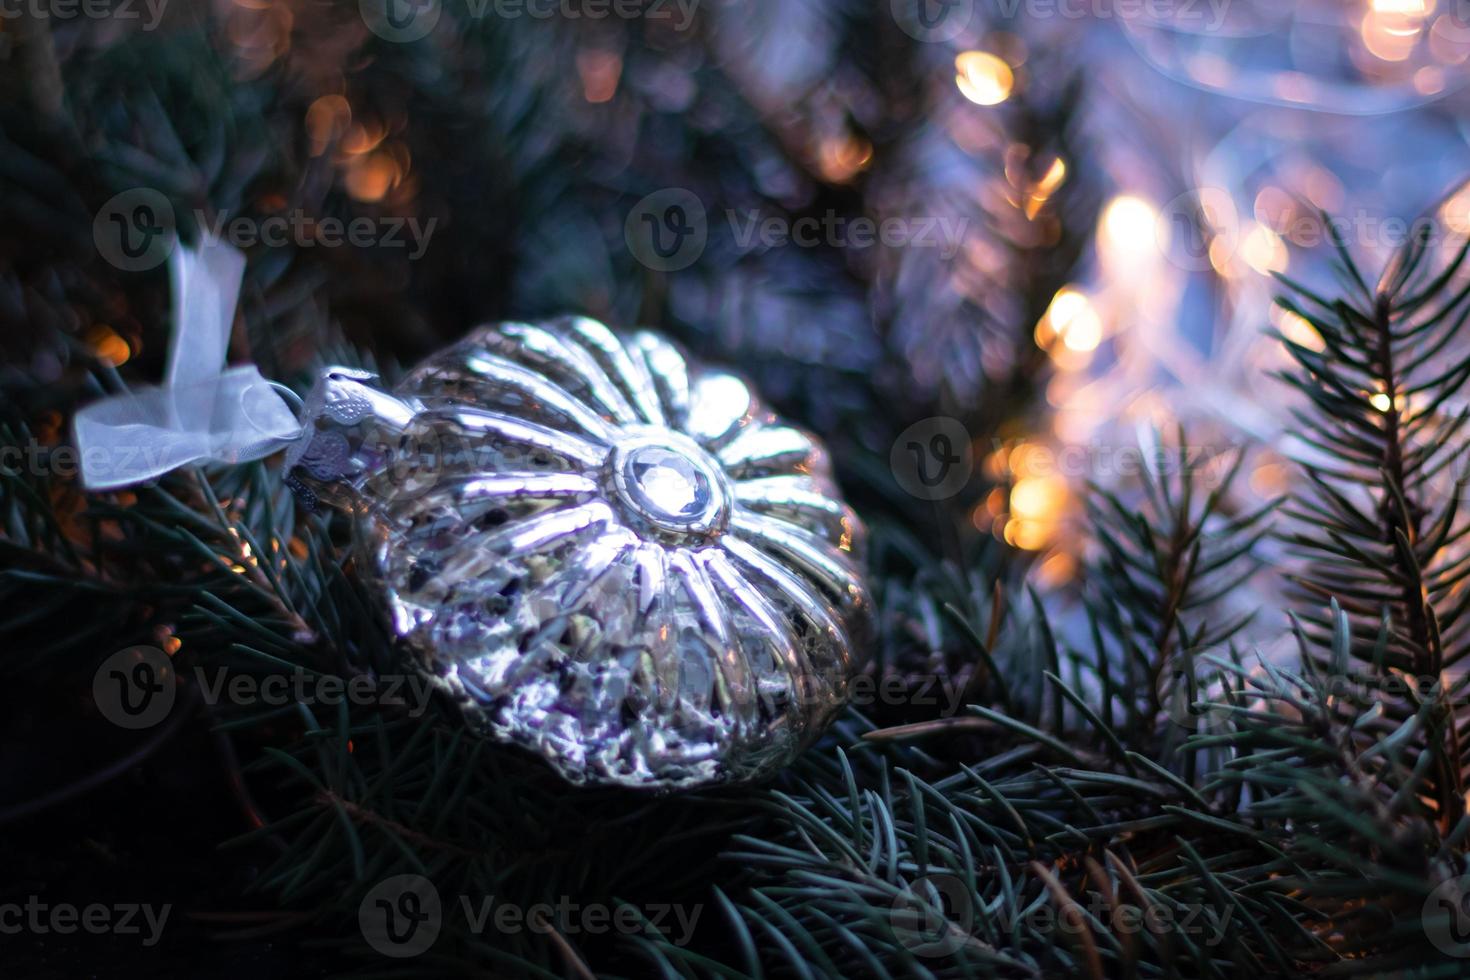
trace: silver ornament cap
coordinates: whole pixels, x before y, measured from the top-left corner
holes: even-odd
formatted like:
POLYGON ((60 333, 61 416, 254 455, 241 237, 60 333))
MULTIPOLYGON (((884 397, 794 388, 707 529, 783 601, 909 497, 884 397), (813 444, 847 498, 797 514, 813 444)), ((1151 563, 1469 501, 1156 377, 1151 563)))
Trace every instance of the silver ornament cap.
POLYGON ((351 511, 360 555, 417 667, 461 705, 475 729, 538 753, 570 782, 670 788, 761 778, 786 765, 819 734, 845 701, 870 639, 872 609, 862 572, 864 526, 838 495, 824 448, 810 434, 781 422, 737 376, 695 363, 671 342, 648 330, 624 335, 583 316, 545 322, 489 324, 418 366, 389 394, 364 372, 329 368, 307 400, 307 435, 289 453, 290 478, 302 493, 351 511))

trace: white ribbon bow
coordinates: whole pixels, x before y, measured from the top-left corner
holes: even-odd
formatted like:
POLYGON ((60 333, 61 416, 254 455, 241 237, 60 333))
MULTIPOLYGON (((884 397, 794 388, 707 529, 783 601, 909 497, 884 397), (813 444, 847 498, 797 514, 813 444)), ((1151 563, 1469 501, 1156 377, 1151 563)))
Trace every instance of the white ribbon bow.
POLYGON ((174 326, 163 387, 141 387, 96 402, 76 412, 74 430, 84 488, 93 491, 107 490, 143 482, 180 467, 203 461, 245 462, 266 456, 299 437, 302 427, 287 403, 253 365, 223 367, 245 265, 244 255, 228 244, 207 236, 196 250, 176 246, 169 259, 174 326))

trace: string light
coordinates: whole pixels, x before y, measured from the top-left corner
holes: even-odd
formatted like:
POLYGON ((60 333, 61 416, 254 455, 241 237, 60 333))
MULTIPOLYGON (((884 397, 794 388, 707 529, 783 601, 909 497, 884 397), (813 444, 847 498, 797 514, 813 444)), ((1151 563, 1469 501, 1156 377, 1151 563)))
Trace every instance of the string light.
POLYGON ((1045 559, 1036 569, 1035 580, 1042 588, 1052 589, 1060 587, 1074 577, 1076 570, 1076 560, 1064 551, 1058 551, 1045 559))
POLYGON ((1443 90, 1445 84, 1443 70, 1436 66, 1424 66, 1414 73, 1413 84, 1416 90, 1425 95, 1433 95, 1443 90))
POLYGON ((1059 340, 1062 346, 1073 352, 1084 353, 1094 350, 1103 338, 1103 327, 1101 319, 1088 296, 1073 286, 1066 286, 1056 293, 1036 329, 1037 344, 1057 355, 1054 342, 1059 340))
POLYGON ((610 101, 616 92, 623 66, 622 58, 617 52, 594 48, 580 50, 576 56, 576 65, 583 87, 584 97, 590 103, 602 103, 610 101))
POLYGON ((1249 481, 1252 491, 1264 499, 1279 496, 1287 492, 1292 484, 1293 471, 1289 465, 1275 460, 1259 463, 1252 471, 1249 481))
POLYGON ((392 147, 386 147, 370 154, 353 159, 343 180, 348 193, 356 200, 369 203, 381 201, 402 179, 404 170, 397 154, 391 152, 392 147))
POLYGON ((98 360, 112 367, 117 367, 127 362, 133 354, 128 342, 108 325, 100 324, 87 331, 86 339, 98 360))
POLYGON ((845 135, 821 140, 818 151, 818 163, 824 177, 835 183, 842 183, 849 180, 866 167, 872 158, 873 148, 869 142, 857 136, 845 135))
MULTIPOLYGON (((996 532, 1008 543, 1022 550, 1041 550, 1048 546, 1060 529, 1062 517, 1068 502, 1069 491, 1066 479, 1056 471, 1053 453, 1047 446, 1034 443, 1020 443, 1011 448, 1007 456, 1010 472, 1014 479, 1007 502, 1009 513, 999 515, 994 522, 996 532)), ((987 513, 994 514, 999 509, 993 499, 985 505, 987 513)), ((981 514, 977 513, 974 519, 978 527, 982 524, 981 514)))
POLYGON ((1161 257, 1167 246, 1167 226, 1160 226, 1158 211, 1153 204, 1137 196, 1123 195, 1112 200, 1105 209, 1101 222, 1100 247, 1103 259, 1123 278, 1135 278, 1144 274, 1153 263, 1139 260, 1161 257))
POLYGON ((311 143, 311 156, 320 156, 336 141, 340 139, 347 131, 352 119, 351 107, 346 98, 337 94, 329 94, 316 99, 308 109, 305 120, 306 130, 311 143))
POLYGON ((1322 351, 1325 346, 1323 339, 1313 325, 1301 315, 1277 306, 1272 306, 1271 318, 1284 337, 1297 345, 1313 351, 1322 351))
POLYGON ((1453 194, 1440 208, 1440 217, 1454 234, 1464 235, 1470 234, 1470 184, 1466 184, 1453 194))
POLYGON ((1012 93, 1014 85, 1014 75, 1009 65, 1002 59, 990 53, 981 51, 964 51, 955 58, 957 88, 969 101, 984 106, 993 106, 1004 102, 1012 93))
POLYGON ((1068 492, 1064 477, 1053 474, 1044 476, 1030 476, 1018 480, 1012 488, 1010 496, 1010 518, 1004 526, 1003 536, 1007 542, 1023 550, 1040 550, 1050 543, 1059 527, 1061 515, 1067 500, 1068 492))
POLYGON ((367 118, 351 123, 341 141, 338 148, 344 159, 368 154, 375 150, 388 136, 388 125, 380 118, 367 118))
POLYGON ((1423 27, 1423 21, 1431 12, 1425 0, 1374 0, 1361 23, 1361 34, 1364 45, 1371 54, 1384 61, 1397 62, 1406 60, 1412 53, 1423 27))
POLYGON ((1047 201, 1065 181, 1067 174, 1066 162, 1060 157, 1056 157, 1044 175, 1032 187, 1027 197, 1025 213, 1028 220, 1034 220, 1047 201))
POLYGON ((1280 237, 1268 227, 1259 223, 1254 223, 1242 239, 1240 249, 1240 256, 1250 268, 1262 275, 1285 272, 1289 263, 1288 250, 1280 237))

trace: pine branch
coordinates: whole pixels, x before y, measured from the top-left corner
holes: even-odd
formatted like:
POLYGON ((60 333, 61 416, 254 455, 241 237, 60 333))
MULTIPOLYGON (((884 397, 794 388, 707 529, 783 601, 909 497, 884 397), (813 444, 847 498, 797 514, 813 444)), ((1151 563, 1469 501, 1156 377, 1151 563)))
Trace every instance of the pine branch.
MULTIPOLYGON (((1296 285, 1281 306, 1310 325, 1321 339, 1321 348, 1282 339, 1301 370, 1284 378, 1307 398, 1313 411, 1300 414, 1311 453, 1301 462, 1317 490, 1294 509, 1301 527, 1287 539, 1310 563, 1298 579, 1304 597, 1340 596, 1345 609, 1357 616, 1348 656, 1362 665, 1351 676, 1377 690, 1396 673, 1437 685, 1429 700, 1425 749, 1430 755, 1429 810, 1445 832, 1464 810, 1464 763, 1445 674, 1461 663, 1467 598, 1454 575, 1464 554, 1459 545, 1469 526, 1458 509, 1464 476, 1449 472, 1466 415, 1445 408, 1470 376, 1470 355, 1456 341, 1458 328, 1470 314, 1470 288, 1458 282, 1467 253, 1463 247, 1439 273, 1430 273, 1431 256, 1421 239, 1406 247, 1371 290, 1345 250, 1341 250, 1342 276, 1355 285, 1351 298, 1330 302, 1296 285), (1375 642, 1381 618, 1387 627, 1387 643, 1375 642)), ((1367 723, 1360 739, 1380 738, 1422 710, 1419 703, 1390 697, 1377 699, 1385 711, 1381 723, 1367 723)), ((1319 615, 1304 617, 1306 635, 1319 652, 1331 641, 1330 624, 1319 615)))
MULTIPOLYGON (((1180 439, 1135 493, 1094 493, 1088 620, 1076 636, 1020 585, 1007 551, 964 519, 934 530, 913 503, 882 493, 894 400, 866 303, 885 309, 895 347, 919 359, 954 353, 897 334, 940 324, 965 350, 932 369, 955 377, 951 402, 990 391, 973 431, 988 436, 1046 363, 1029 332, 1080 256, 1095 216, 1085 147, 1073 142, 1074 97, 1022 88, 993 122, 1028 153, 1019 168, 970 159, 940 174, 886 168, 921 158, 933 133, 885 130, 866 68, 838 56, 872 20, 846 2, 807 10, 835 82, 795 86, 792 113, 747 68, 697 49, 696 106, 670 111, 639 73, 662 63, 628 30, 618 114, 590 114, 567 71, 589 36, 444 21, 454 43, 382 45, 365 36, 351 5, 300 7, 300 16, 355 30, 302 27, 285 64, 238 85, 204 33, 183 33, 158 48, 125 44, 62 68, 79 142, 11 107, 3 111, 3 207, 36 253, 4 261, 0 312, 24 337, 17 364, 48 352, 67 369, 62 386, 4 379, 8 413, 0 444, 28 446, 36 418, 121 381, 84 342, 88 328, 111 323, 156 358, 164 328, 162 276, 120 277, 92 257, 88 225, 100 202, 135 182, 163 186, 181 209, 209 214, 257 206, 278 190, 311 215, 372 209, 342 189, 331 152, 300 160, 298 120, 343 78, 356 120, 400 119, 428 211, 468 201, 488 220, 460 223, 403 290, 404 265, 344 251, 312 259, 288 250, 253 256, 243 339, 273 377, 291 377, 311 358, 348 359, 308 300, 323 283, 350 332, 410 356, 434 337, 401 325, 572 307, 649 320, 737 356, 807 420, 835 429, 858 418, 839 455, 876 515, 874 575, 885 613, 880 662, 940 654, 925 666, 961 695, 954 717, 871 718, 854 709, 777 784, 656 799, 565 787, 533 758, 472 736, 447 705, 368 704, 210 707, 215 740, 247 761, 237 792, 254 829, 231 844, 259 872, 254 900, 281 911, 217 913, 238 935, 306 937, 377 974, 391 971, 364 947, 357 916, 366 891, 393 874, 431 877, 448 903, 489 896, 524 909, 566 898, 618 908, 676 901, 708 910, 695 935, 574 935, 543 915, 544 932, 484 934, 451 913, 439 943, 402 975, 480 971, 551 977, 569 974, 975 976, 1459 975, 1425 939, 1432 895, 1467 872, 1459 720, 1470 598, 1453 451, 1470 416, 1454 408, 1470 367, 1458 335, 1470 309, 1460 256, 1437 273, 1417 244, 1373 287, 1345 257, 1341 300, 1301 292, 1286 307, 1315 326, 1322 347, 1293 343, 1311 490, 1292 499, 1290 545, 1303 556, 1300 670, 1245 662, 1235 648, 1244 621, 1219 618, 1216 600, 1255 568, 1266 512, 1233 513, 1224 486, 1206 487, 1180 439), (836 254, 738 255, 714 241, 701 263, 674 281, 629 268, 610 215, 658 186, 694 186, 715 206, 753 204, 786 217, 808 208, 879 214, 981 175, 1008 191, 975 213, 1005 256, 961 298, 931 290, 954 270, 920 255, 877 269, 836 254), (1161 730, 1161 681, 1199 663, 1219 677, 1191 706, 1217 724, 1161 730), (872 145, 880 172, 833 175, 806 130, 872 145), (1375 697, 1405 673, 1432 682, 1396 700, 1375 697), (819 336, 796 357, 769 356, 796 334, 819 336), (462 255, 480 256, 491 280, 455 268, 462 255), (1059 158, 1068 177, 1039 195, 1059 158), (678 136, 623 142, 620 131, 678 136)), ((42 473, 0 471, 0 623, 17 692, 44 676, 85 677, 100 651, 133 639, 178 642, 175 663, 237 674, 384 680, 407 669, 346 553, 341 523, 299 515, 269 464, 176 475, 151 488, 87 500, 47 462, 42 473)), ((38 813, 57 801, 43 796, 6 812, 38 813)))
POLYGON ((1195 658, 1219 651, 1252 620, 1251 612, 1212 623, 1208 620, 1216 601, 1262 566, 1254 549, 1270 531, 1268 520, 1274 502, 1244 514, 1227 513, 1226 502, 1245 457, 1244 449, 1236 449, 1217 486, 1202 488, 1202 447, 1191 447, 1181 426, 1171 447, 1156 434, 1146 448, 1139 509, 1130 508, 1117 493, 1093 484, 1087 504, 1088 520, 1100 552, 1086 579, 1094 593, 1087 606, 1094 635, 1108 637, 1111 651, 1103 668, 1104 703, 1109 714, 1116 692, 1124 691, 1129 730, 1150 739, 1161 721, 1173 681, 1198 681, 1195 658), (1117 658, 1122 675, 1117 688, 1106 668, 1117 658))

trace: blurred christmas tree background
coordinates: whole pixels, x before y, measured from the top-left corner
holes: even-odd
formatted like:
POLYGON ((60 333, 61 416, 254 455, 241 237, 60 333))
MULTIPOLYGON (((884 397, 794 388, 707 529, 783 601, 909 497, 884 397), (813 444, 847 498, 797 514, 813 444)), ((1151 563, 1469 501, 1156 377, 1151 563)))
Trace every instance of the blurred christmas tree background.
POLYGON ((5 903, 166 903, 173 911, 156 945, 127 933, 25 929, 0 936, 8 976, 114 975, 989 976, 1463 975, 1470 953, 1464 772, 1466 555, 1458 457, 1466 414, 1467 68, 1470 12, 1432 0, 1177 3, 507 0, 27 0, 0 10, 0 630, 5 686, 0 758, 5 903), (79 404, 160 377, 171 331, 166 251, 209 231, 237 244, 250 260, 230 357, 300 391, 323 363, 371 365, 389 377, 483 321, 581 312, 618 326, 649 325, 748 375, 776 408, 825 437, 846 495, 869 524, 881 629, 867 686, 831 733, 773 785, 664 798, 564 787, 532 758, 470 737, 446 707, 221 704, 190 679, 198 666, 243 676, 386 677, 398 660, 331 518, 301 512, 280 481, 279 461, 181 472, 128 492, 83 495, 67 428, 79 404), (163 649, 177 667, 177 702, 161 724, 127 731, 104 718, 92 688, 100 663, 135 643, 163 649), (432 881, 445 906, 435 942, 413 959, 383 955, 358 918, 377 888, 403 874, 432 881), (459 901, 521 909, 523 928, 474 927, 459 901), (571 907, 630 911, 630 927, 593 929, 571 907))

